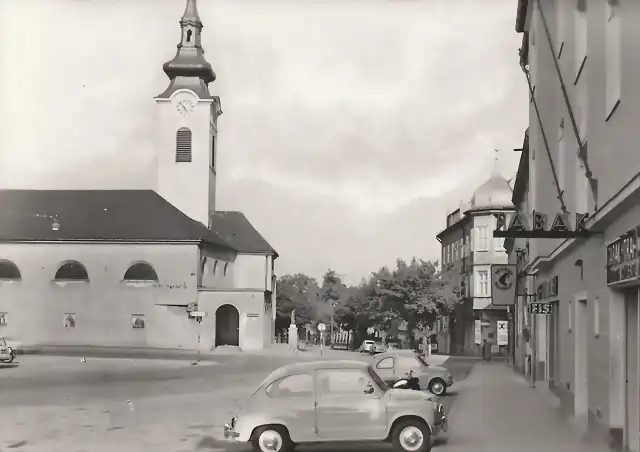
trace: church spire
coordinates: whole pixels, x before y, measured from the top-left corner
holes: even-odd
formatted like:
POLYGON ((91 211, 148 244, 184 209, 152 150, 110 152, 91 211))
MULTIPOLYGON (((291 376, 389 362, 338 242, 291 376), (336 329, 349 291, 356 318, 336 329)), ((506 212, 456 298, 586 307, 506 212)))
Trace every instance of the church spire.
POLYGON ((170 80, 168 89, 158 97, 164 98, 168 97, 178 89, 189 89, 193 91, 202 99, 207 99, 211 98, 207 85, 215 80, 216 76, 210 64, 206 61, 201 43, 201 34, 203 25, 198 14, 196 0, 187 0, 186 7, 180 22, 181 32, 181 39, 174 58, 163 65, 163 70, 170 80))

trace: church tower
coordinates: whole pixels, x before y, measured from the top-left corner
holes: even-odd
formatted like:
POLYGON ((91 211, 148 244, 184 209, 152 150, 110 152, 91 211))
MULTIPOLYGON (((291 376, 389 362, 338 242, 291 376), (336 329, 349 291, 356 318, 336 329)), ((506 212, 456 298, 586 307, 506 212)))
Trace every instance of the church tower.
POLYGON ((168 88, 155 98, 157 104, 156 131, 156 192, 191 218, 208 226, 210 217, 215 209, 217 119, 221 112, 219 97, 210 95, 208 84, 214 81, 216 77, 211 65, 205 59, 201 41, 203 25, 198 14, 196 0, 187 0, 186 8, 180 21, 181 37, 175 57, 163 65, 163 70, 170 80, 168 88))

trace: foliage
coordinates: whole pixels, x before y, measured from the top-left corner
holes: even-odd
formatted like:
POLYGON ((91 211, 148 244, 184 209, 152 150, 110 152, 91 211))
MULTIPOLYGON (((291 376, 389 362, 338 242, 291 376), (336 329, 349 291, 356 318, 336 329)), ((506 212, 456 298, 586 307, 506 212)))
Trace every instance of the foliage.
POLYGON ((436 317, 452 313, 456 305, 462 301, 464 294, 464 280, 460 266, 449 265, 440 272, 437 268, 437 263, 414 258, 409 263, 399 258, 393 271, 384 266, 354 287, 345 285, 335 270, 330 269, 325 273, 320 288, 314 278, 301 274, 283 276, 278 280, 277 307, 277 329, 287 328, 291 310, 296 308, 296 322, 300 325, 311 323, 313 327, 319 321, 327 322, 332 313, 336 326, 366 335, 366 329, 373 327, 378 330, 388 331, 397 329, 401 323, 414 341, 430 336, 436 317))
POLYGON ((292 275, 285 275, 277 279, 276 294, 276 330, 281 331, 287 328, 290 324, 290 317, 291 313, 295 308, 295 316, 296 324, 301 326, 309 323, 312 319, 314 311, 313 306, 320 290, 316 279, 300 273, 292 275))

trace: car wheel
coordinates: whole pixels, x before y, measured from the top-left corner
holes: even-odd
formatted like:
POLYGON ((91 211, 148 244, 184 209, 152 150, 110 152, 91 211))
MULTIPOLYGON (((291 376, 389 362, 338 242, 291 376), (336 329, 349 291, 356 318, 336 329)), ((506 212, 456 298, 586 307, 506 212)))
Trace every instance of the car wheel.
POLYGON ((254 452, 288 452, 292 450, 294 446, 286 429, 280 426, 264 426, 255 430, 252 436, 252 444, 254 452))
POLYGON ((429 384, 429 388, 428 386, 429 391, 438 396, 442 396, 446 394, 447 387, 444 381, 440 379, 433 379, 429 384))
POLYGON ((428 452, 432 450, 431 440, 431 436, 429 428, 423 421, 412 419, 401 422, 394 428, 391 439, 394 450, 401 452, 428 452))

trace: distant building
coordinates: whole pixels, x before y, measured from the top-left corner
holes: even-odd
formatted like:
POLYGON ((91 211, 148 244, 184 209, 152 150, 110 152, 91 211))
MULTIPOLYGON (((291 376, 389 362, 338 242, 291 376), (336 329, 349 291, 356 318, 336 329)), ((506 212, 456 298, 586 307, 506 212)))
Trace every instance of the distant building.
POLYGON ((452 354, 469 355, 480 355, 483 340, 487 340, 492 346, 492 353, 498 355, 506 355, 508 344, 498 343, 497 330, 497 322, 508 320, 507 309, 502 306, 494 306, 491 301, 491 264, 506 264, 508 259, 501 239, 492 237, 496 224, 496 213, 512 213, 514 208, 511 201, 512 191, 507 180, 495 170, 490 178, 475 191, 469 204, 463 204, 447 216, 447 227, 436 236, 442 245, 441 263, 444 271, 459 271, 464 285, 464 301, 456 307, 454 314, 449 317, 448 334, 448 343, 439 344, 439 349, 452 354))
POLYGON ((195 0, 190 0, 180 21, 181 38, 175 58, 163 66, 170 81, 168 88, 157 98, 157 160, 155 185, 148 190, 0 190, 0 319, 0 336, 8 336, 28 347, 59 345, 160 347, 205 350, 224 345, 259 351, 274 338, 275 300, 274 262, 278 255, 241 212, 216 211, 215 207, 217 160, 217 119, 221 112, 219 98, 210 94, 208 85, 216 79, 212 69, 204 57, 201 42, 202 23, 198 15, 195 0), (199 325, 188 311, 198 311, 206 314, 199 325))
POLYGON ((569 228, 575 229, 575 214, 588 214, 587 229, 598 233, 587 238, 553 239, 518 239, 509 244, 512 262, 520 262, 521 286, 529 295, 518 299, 518 366, 540 385, 547 385, 565 411, 573 416, 582 432, 609 444, 616 450, 640 451, 640 317, 638 313, 640 286, 640 154, 638 150, 638 121, 640 106, 640 91, 637 87, 640 62, 637 55, 640 3, 636 1, 551 0, 547 1, 519 0, 515 27, 523 37, 519 63, 531 81, 529 125, 514 191, 514 201, 530 227, 532 210, 546 214, 549 222, 565 207, 569 228), (529 315, 526 311, 531 302, 550 303, 551 314, 529 315))

